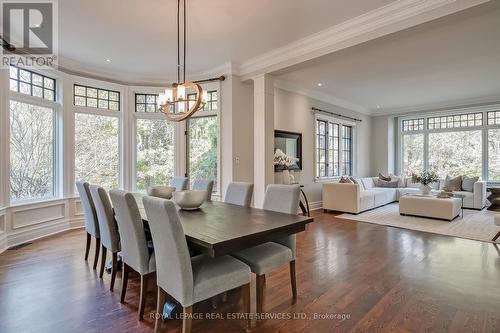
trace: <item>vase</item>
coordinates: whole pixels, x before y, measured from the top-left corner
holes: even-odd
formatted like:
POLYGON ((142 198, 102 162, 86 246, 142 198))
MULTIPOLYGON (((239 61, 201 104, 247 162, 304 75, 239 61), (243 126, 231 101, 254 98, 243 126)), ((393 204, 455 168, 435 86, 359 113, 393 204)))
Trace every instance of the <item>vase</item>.
POLYGON ((283 184, 289 185, 290 183, 290 174, 289 170, 286 169, 282 171, 283 179, 283 184))
POLYGON ((421 193, 425 195, 431 194, 430 193, 432 189, 432 187, 428 185, 421 184, 420 187, 421 193))

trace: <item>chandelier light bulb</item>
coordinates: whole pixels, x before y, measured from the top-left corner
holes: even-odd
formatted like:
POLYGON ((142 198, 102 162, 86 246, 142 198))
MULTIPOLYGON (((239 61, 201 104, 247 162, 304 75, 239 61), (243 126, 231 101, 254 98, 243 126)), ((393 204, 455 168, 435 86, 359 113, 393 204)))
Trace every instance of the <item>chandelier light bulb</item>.
POLYGON ((184 100, 186 96, 185 87, 183 84, 177 86, 177 99, 182 100, 184 100))
POLYGON ((167 103, 168 102, 172 102, 173 100, 173 93, 172 89, 165 89, 165 94, 167 103))

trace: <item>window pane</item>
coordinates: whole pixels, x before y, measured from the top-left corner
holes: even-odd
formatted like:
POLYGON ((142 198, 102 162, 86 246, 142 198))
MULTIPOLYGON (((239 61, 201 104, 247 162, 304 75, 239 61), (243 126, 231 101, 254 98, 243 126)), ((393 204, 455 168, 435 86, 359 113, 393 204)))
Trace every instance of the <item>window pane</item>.
POLYGON ((47 108, 14 101, 10 101, 10 197, 13 201, 27 199, 35 199, 53 197, 54 195, 54 110, 47 108))
POLYGON ((500 129, 489 129, 488 132, 488 181, 500 181, 500 129))
POLYGON ((429 169, 438 173, 440 177, 465 175, 470 176, 481 176, 482 170, 482 154, 481 131, 478 130, 474 131, 465 131, 455 132, 433 133, 429 133, 429 169))
POLYGON ((352 175, 352 162, 351 164, 352 158, 352 127, 342 125, 342 136, 343 134, 342 140, 343 144, 342 145, 342 158, 343 162, 342 173, 344 175, 352 175))
POLYGON ((423 171, 424 167, 423 158, 424 160, 424 138, 423 134, 413 134, 409 135, 403 135, 403 163, 402 167, 403 174, 409 176, 413 173, 418 173, 423 171))
POLYGON ((84 180, 94 184, 102 186, 109 189, 118 187, 119 136, 119 123, 117 118, 112 117, 75 113, 75 180, 84 180))
POLYGON ((174 176, 175 170, 175 157, 174 134, 175 128, 174 124, 164 120, 160 120, 138 119, 136 136, 137 140, 137 154, 136 175, 137 181, 136 188, 140 191, 145 191, 149 186, 162 185, 168 184, 170 179, 174 176))
POLYGON ((217 117, 212 117, 190 118, 188 124, 188 145, 189 149, 188 166, 188 172, 191 183, 197 179, 214 180, 214 192, 217 188, 218 139, 217 134, 218 130, 217 117))

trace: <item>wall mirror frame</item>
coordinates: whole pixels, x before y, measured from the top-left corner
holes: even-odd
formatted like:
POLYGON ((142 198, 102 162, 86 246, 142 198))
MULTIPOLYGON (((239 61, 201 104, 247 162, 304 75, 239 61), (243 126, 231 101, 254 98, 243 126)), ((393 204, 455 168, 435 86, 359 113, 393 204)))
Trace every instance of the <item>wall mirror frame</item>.
MULTIPOLYGON (((274 130, 274 152, 276 149, 280 149, 289 156, 295 157, 299 159, 295 166, 288 169, 293 170, 302 170, 302 133, 299 133, 281 130, 274 130)), ((283 166, 275 165, 275 171, 281 171, 285 168, 283 166)))

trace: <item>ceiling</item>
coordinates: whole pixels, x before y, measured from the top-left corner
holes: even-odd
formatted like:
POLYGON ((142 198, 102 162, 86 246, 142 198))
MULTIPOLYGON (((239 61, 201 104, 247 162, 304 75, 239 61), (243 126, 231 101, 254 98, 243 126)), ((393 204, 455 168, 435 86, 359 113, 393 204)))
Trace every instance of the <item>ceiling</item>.
MULTIPOLYGON (((176 0, 125 1, 121 0, 59 0, 59 45, 60 65, 79 72, 98 73, 122 80, 136 82, 174 76, 176 66, 176 0)), ((230 61, 240 63, 244 61, 390 3, 395 0, 246 0, 188 0, 188 45, 187 74, 207 71, 230 61)))
POLYGON ((328 55, 277 73, 279 80, 297 89, 353 104, 373 114, 385 114, 494 101, 500 101, 500 0, 489 3, 412 28, 328 55))

